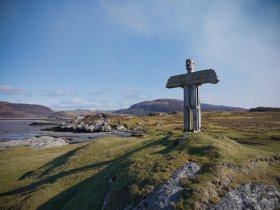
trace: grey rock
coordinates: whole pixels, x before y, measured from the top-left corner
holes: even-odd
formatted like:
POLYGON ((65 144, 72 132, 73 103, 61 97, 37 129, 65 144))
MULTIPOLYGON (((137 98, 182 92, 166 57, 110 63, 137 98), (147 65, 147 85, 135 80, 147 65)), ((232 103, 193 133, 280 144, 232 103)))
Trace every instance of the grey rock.
POLYGON ((132 133, 131 131, 131 136, 134 137, 141 137, 145 134, 143 132, 139 132, 133 131, 132 133))
POLYGON ((83 130, 83 126, 79 124, 76 126, 76 131, 79 132, 81 132, 83 130))
POLYGON ((60 138, 49 136, 42 136, 40 137, 34 137, 26 139, 19 140, 15 140, 4 142, 0 142, 0 148, 3 149, 10 147, 24 146, 28 147, 32 147, 37 149, 42 148, 52 147, 68 145, 69 144, 67 140, 60 138))
POLYGON ((59 123, 49 121, 39 120, 40 121, 35 121, 30 124, 31 126, 44 125, 56 125, 59 123))
POLYGON ((189 162, 175 172, 167 182, 158 187, 152 192, 134 208, 132 209, 137 210, 159 210, 157 209, 165 210, 169 210, 173 209, 172 206, 175 202, 177 199, 182 188, 180 184, 180 179, 183 178, 189 178, 195 175, 200 169, 200 168, 197 164, 192 162, 189 162))
POLYGON ((95 126, 91 125, 86 127, 85 128, 87 132, 94 132, 95 130, 95 126))
POLYGON ((122 125, 118 125, 116 128, 117 131, 126 131, 128 129, 126 127, 122 125))
POLYGON ((73 122, 73 123, 77 123, 84 119, 84 117, 82 116, 78 116, 73 122))
POLYGON ((102 125, 104 122, 103 120, 98 120, 100 121, 95 122, 95 126, 97 127, 102 125))
POLYGON ((110 119, 111 115, 105 114, 97 114, 99 115, 95 115, 83 117, 79 117, 74 120, 66 122, 65 124, 64 124, 51 129, 54 131, 77 132, 93 133, 102 132, 129 132, 129 131, 125 126, 121 124, 117 125, 110 125, 110 119))
POLYGON ((242 186, 235 190, 228 192, 212 210, 241 210, 245 209, 260 210, 266 209, 267 210, 271 210, 280 208, 280 191, 272 186, 261 184, 252 184, 250 183, 242 186))
POLYGON ((71 124, 67 124, 66 127, 68 129, 70 129, 74 126, 71 124))

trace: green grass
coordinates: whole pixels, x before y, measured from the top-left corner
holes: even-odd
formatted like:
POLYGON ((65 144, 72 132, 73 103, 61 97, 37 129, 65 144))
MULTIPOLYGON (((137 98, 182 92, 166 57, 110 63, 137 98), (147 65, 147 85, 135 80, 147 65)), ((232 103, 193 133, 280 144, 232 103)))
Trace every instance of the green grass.
POLYGON ((258 149, 245 147, 230 139, 225 137, 221 137, 216 139, 206 135, 198 134, 194 134, 189 136, 188 140, 179 142, 180 149, 184 151, 190 155, 190 160, 199 163, 202 167, 201 172, 193 178, 189 180, 182 180, 185 187, 180 200, 177 204, 177 209, 200 209, 203 202, 212 203, 217 203, 221 196, 223 196, 228 190, 249 182, 260 182, 265 183, 279 187, 276 180, 280 173, 280 166, 279 162, 261 161, 254 165, 251 161, 261 158, 265 160, 270 160, 271 157, 274 157, 273 151, 266 152, 258 149))
POLYGON ((200 173, 191 179, 183 179, 181 184, 185 187, 176 205, 176 209, 191 209, 200 208, 203 202, 211 204, 217 203, 222 196, 229 190, 248 182, 258 182, 265 183, 279 187, 275 178, 280 175, 280 166, 279 161, 270 161, 280 153, 280 141, 271 140, 271 135, 280 135, 279 115, 268 113, 266 115, 250 113, 211 112, 203 114, 203 134, 189 134, 187 141, 182 139, 182 114, 164 116, 144 117, 134 117, 118 116, 112 119, 112 123, 126 123, 127 127, 141 129, 145 131, 144 137, 138 138, 106 138, 90 143, 77 144, 54 148, 36 150, 29 148, 18 148, 8 149, 0 152, 0 209, 101 209, 104 198, 108 192, 108 181, 111 177, 114 180, 106 209, 123 209, 131 203, 136 204, 157 186, 167 180, 176 169, 189 161, 194 161, 201 166, 200 173))

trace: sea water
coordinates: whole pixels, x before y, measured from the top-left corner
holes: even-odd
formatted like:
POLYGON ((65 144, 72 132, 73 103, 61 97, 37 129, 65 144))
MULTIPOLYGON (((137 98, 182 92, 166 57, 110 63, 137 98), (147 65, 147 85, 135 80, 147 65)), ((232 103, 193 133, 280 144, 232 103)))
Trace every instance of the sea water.
POLYGON ((30 124, 35 121, 33 120, 0 120, 0 141, 16 140, 20 139, 29 138, 35 136, 40 136, 45 134, 41 131, 41 129, 52 127, 54 125, 31 126, 30 124))
MULTIPOLYGON (((93 141, 102 138, 111 136, 112 137, 128 137, 131 135, 125 132, 112 132, 114 133, 109 132, 87 133, 80 133, 64 132, 42 131, 42 129, 54 127, 56 125, 41 125, 31 126, 30 124, 37 120, 0 120, 0 142, 3 141, 17 140, 24 139, 36 136, 49 136, 58 137, 66 139, 71 143, 77 143, 82 142, 93 141)), ((57 120, 56 123, 60 123, 57 120)))

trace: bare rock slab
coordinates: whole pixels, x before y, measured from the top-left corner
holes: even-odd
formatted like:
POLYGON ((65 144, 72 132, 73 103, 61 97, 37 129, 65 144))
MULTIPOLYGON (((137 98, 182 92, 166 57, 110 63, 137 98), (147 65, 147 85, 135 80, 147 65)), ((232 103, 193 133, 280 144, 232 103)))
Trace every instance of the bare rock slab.
POLYGON ((143 200, 133 209, 136 210, 159 210, 157 209, 165 210, 169 210, 173 209, 172 205, 177 199, 181 190, 183 189, 180 184, 180 179, 183 178, 189 178, 195 175, 200 169, 200 168, 196 163, 190 162, 189 162, 175 172, 167 182, 162 185, 158 187, 143 200))
POLYGON ((257 210, 261 210, 265 209, 267 210, 280 209, 280 191, 275 188, 274 187, 262 184, 253 184, 249 183, 235 190, 228 192, 212 210, 242 210, 246 209, 257 210))
POLYGON ((30 147, 38 149, 40 148, 55 147, 60 146, 64 146, 69 144, 67 140, 60 138, 49 136, 41 136, 39 137, 34 137, 26 139, 19 140, 15 140, 3 142, 0 142, 0 148, 3 149, 7 148, 8 147, 12 147, 23 146, 30 147))

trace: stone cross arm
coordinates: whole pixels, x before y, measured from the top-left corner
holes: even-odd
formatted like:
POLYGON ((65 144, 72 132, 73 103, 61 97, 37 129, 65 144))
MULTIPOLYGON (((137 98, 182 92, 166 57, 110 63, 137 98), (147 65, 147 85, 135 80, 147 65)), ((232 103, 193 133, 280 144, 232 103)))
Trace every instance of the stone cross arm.
POLYGON ((171 88, 182 87, 196 84, 198 85, 202 84, 207 83, 215 84, 219 82, 215 70, 211 69, 207 69, 207 70, 198 71, 186 74, 171 76, 168 80, 167 85, 166 83, 166 88, 171 88))

